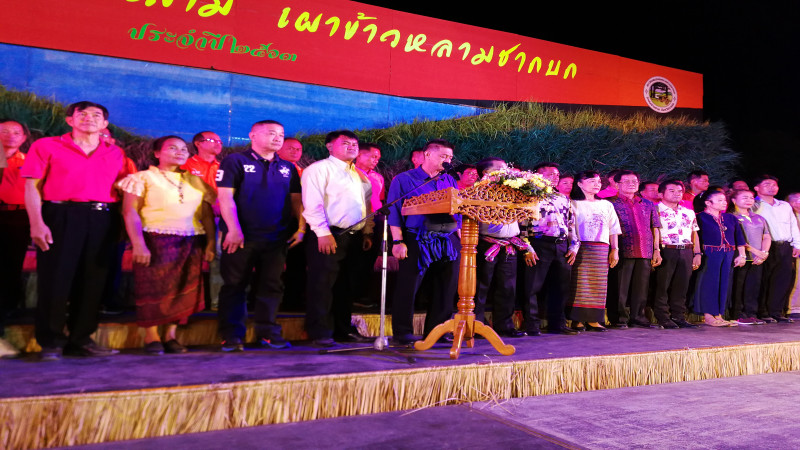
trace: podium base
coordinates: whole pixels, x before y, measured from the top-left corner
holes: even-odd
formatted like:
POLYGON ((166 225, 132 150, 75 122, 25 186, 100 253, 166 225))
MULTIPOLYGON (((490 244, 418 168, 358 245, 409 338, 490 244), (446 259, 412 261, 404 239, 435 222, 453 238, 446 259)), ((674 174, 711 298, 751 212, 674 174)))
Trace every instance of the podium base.
POLYGON ((516 350, 514 346, 505 344, 496 332, 490 327, 475 319, 475 314, 470 314, 456 313, 453 318, 435 327, 429 334, 425 340, 418 341, 414 343, 414 348, 419 351, 429 350, 445 333, 452 332, 454 336, 453 344, 450 353, 450 359, 458 359, 463 344, 468 348, 474 348, 474 338, 475 334, 483 336, 501 355, 508 356, 513 355, 516 350))

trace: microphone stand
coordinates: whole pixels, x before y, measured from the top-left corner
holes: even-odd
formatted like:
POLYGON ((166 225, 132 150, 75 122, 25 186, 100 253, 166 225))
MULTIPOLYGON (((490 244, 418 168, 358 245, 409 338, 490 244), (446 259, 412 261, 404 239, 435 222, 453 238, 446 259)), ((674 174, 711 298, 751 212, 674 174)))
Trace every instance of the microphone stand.
POLYGON ((333 349, 322 349, 318 352, 322 354, 339 353, 373 349, 380 352, 388 351, 398 356, 404 357, 410 363, 415 363, 417 359, 412 356, 406 356, 394 349, 397 348, 414 348, 411 346, 389 346, 388 339, 385 334, 386 302, 386 291, 388 268, 387 269, 388 255, 388 222, 389 208, 398 202, 407 198, 424 186, 439 179, 441 175, 447 173, 452 170, 453 166, 447 163, 445 170, 432 177, 402 196, 374 211, 362 220, 347 228, 342 230, 338 234, 346 233, 358 226, 358 225, 371 219, 378 214, 382 214, 385 218, 383 222, 382 247, 382 255, 380 313, 379 335, 375 340, 372 347, 353 347, 333 349))

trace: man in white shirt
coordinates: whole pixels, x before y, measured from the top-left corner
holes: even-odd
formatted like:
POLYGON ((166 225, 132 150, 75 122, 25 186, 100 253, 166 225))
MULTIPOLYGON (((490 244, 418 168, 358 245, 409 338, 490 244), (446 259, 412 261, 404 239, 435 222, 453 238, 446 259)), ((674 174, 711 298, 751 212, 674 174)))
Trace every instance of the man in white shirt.
POLYGON ((348 279, 352 278, 352 269, 357 267, 355 260, 361 250, 368 250, 372 245, 371 234, 373 226, 372 220, 363 221, 371 211, 370 200, 372 188, 369 180, 353 163, 359 153, 358 138, 352 131, 340 130, 329 133, 324 140, 331 156, 307 167, 302 174, 302 195, 305 218, 311 229, 306 242, 308 273, 306 312, 306 330, 315 345, 323 347, 335 346, 335 341, 346 342, 362 342, 368 340, 359 334, 351 322, 352 296, 347 293, 348 279))
POLYGON ((767 222, 772 240, 769 254, 764 264, 761 292, 759 298, 759 313, 764 321, 773 323, 775 322, 790 323, 794 321, 785 316, 789 295, 793 280, 792 275, 794 259, 800 256, 800 230, 793 210, 790 204, 775 198, 779 190, 778 179, 770 175, 760 175, 753 183, 757 196, 753 212, 762 216, 767 222))
POLYGON ((687 307, 686 302, 692 271, 698 269, 701 263, 701 249, 697 233, 699 229, 694 211, 681 205, 684 193, 684 185, 680 180, 664 180, 659 186, 662 201, 657 205, 661 224, 659 235, 660 239, 662 263, 655 269, 655 289, 653 310, 656 320, 665 328, 698 328, 686 320, 687 307))

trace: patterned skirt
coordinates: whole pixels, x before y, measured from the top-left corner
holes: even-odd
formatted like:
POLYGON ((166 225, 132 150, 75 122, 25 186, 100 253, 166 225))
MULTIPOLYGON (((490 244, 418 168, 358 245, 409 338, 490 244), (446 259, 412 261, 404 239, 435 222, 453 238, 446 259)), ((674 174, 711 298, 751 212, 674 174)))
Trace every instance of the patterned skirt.
POLYGON ((572 287, 571 310, 569 316, 571 320, 579 322, 597 322, 601 324, 605 323, 605 311, 607 294, 609 245, 604 243, 596 242, 582 242, 573 266, 571 283, 572 287))
POLYGON ((145 232, 144 237, 147 247, 151 253, 150 265, 133 264, 134 295, 136 306, 138 326, 144 327, 172 323, 185 324, 190 314, 204 310, 204 294, 201 276, 202 260, 206 240, 205 236, 177 236, 145 232))

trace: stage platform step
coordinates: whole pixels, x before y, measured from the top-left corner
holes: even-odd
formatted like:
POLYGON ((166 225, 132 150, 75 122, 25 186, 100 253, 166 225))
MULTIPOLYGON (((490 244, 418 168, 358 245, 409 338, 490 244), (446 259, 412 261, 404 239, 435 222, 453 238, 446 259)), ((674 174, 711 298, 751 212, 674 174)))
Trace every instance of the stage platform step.
POLYGON ((512 357, 499 356, 486 340, 477 340, 474 348, 464 348, 458 361, 449 359, 449 345, 439 344, 424 352, 404 350, 399 354, 362 349, 354 352, 319 354, 319 350, 298 341, 288 350, 253 350, 225 355, 210 347, 196 347, 188 354, 156 357, 144 355, 141 350, 125 350, 119 355, 102 358, 65 358, 55 363, 34 363, 32 355, 0 362, 4 383, 0 383, 0 448, 35 448, 75 445, 357 415, 477 401, 499 402, 512 398, 800 370, 800 323, 744 327, 670 330, 631 329, 571 336, 549 335, 508 340, 518 349, 512 357))
MULTIPOLYGON (((137 349, 143 346, 144 330, 138 327, 132 314, 127 314, 113 319, 106 318, 100 325, 97 332, 93 335, 93 339, 100 344, 115 349, 137 349)), ((191 316, 187 325, 178 327, 178 340, 188 346, 203 346, 218 345, 221 339, 217 331, 217 316, 215 312, 203 312, 191 316)), ((30 353, 42 350, 34 338, 34 327, 30 324, 18 324, 5 327, 5 336, 7 341, 18 350, 30 353)), ((292 341, 308 340, 304 327, 304 313, 285 313, 278 316, 278 322, 282 327, 284 339, 292 341)), ((353 314, 352 322, 363 336, 379 336, 380 314, 353 314)), ((423 334, 425 314, 421 313, 414 316, 414 328, 416 334, 423 334)), ((256 339, 252 320, 247 320, 246 343, 256 339)), ((391 315, 385 317, 385 332, 387 336, 392 336, 391 315)), ((487 320, 491 320, 491 312, 486 312, 487 320)))

